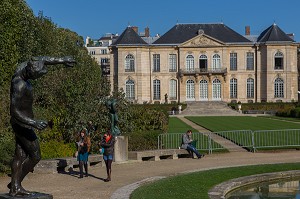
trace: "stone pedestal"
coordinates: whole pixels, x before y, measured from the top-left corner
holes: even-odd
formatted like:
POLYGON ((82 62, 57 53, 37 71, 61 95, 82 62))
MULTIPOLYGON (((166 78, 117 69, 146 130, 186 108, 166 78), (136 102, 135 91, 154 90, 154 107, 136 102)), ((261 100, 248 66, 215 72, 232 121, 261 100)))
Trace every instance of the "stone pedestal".
POLYGON ((114 147, 114 161, 117 162, 121 162, 128 161, 128 137, 126 136, 118 136, 117 135, 116 140, 114 147))
POLYGON ((17 199, 15 198, 20 199, 53 199, 53 196, 49 194, 35 192, 31 195, 27 196, 17 196, 13 197, 8 194, 9 193, 4 194, 0 194, 0 199, 17 199))
POLYGON ((182 105, 178 105, 178 113, 180 114, 182 110, 182 105))

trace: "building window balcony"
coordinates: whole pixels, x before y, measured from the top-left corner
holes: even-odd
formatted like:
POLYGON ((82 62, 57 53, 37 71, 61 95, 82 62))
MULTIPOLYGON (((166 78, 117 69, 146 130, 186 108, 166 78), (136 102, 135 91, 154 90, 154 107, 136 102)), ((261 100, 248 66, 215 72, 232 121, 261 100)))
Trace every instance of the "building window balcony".
POLYGON ((227 73, 227 68, 209 68, 207 69, 203 68, 199 69, 201 68, 197 68, 195 69, 181 69, 179 70, 179 74, 186 75, 194 75, 199 74, 197 75, 208 74, 223 74, 227 73))

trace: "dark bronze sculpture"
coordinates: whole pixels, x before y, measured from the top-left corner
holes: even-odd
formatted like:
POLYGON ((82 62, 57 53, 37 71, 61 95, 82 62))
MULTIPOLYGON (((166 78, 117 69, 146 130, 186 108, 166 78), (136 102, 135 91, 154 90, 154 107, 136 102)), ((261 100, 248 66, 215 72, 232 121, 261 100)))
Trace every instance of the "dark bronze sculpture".
POLYGON ((116 105, 117 102, 116 99, 106 100, 106 105, 109 111, 111 122, 111 133, 114 137, 120 135, 121 132, 120 131, 118 127, 118 122, 119 122, 117 114, 116 105))
POLYGON ((66 66, 72 67, 75 62, 75 60, 70 57, 57 58, 49 57, 33 57, 31 60, 21 63, 12 77, 10 95, 10 102, 11 124, 15 135, 16 143, 16 147, 12 165, 12 169, 11 182, 7 185, 10 190, 9 195, 12 196, 28 196, 33 193, 24 189, 21 184, 24 178, 29 172, 33 172, 35 165, 40 161, 41 157, 39 142, 33 128, 41 130, 47 127, 47 122, 34 119, 34 116, 32 108, 33 102, 33 89, 29 81, 31 79, 36 79, 44 75, 48 72, 47 67, 49 65, 63 64, 66 66))

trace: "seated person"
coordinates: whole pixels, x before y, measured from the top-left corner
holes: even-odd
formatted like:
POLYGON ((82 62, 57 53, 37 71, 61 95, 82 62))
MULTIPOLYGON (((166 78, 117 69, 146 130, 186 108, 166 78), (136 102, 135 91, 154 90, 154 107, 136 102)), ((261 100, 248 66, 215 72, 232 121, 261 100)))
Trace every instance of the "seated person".
POLYGON ((194 152, 197 156, 199 160, 201 158, 205 156, 203 155, 201 155, 197 150, 193 144, 195 144, 195 141, 192 140, 192 132, 193 131, 189 130, 184 134, 182 136, 182 141, 181 148, 186 149, 192 156, 193 158, 193 154, 194 152))

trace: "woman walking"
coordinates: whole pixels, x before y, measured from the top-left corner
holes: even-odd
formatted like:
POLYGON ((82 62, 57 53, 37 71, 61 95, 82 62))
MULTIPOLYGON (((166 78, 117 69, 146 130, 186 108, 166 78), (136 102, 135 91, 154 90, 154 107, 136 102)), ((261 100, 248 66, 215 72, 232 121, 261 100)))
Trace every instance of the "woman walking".
POLYGON ((90 150, 91 144, 91 142, 89 136, 86 135, 86 130, 84 129, 81 131, 76 143, 77 145, 78 154, 77 159, 79 161, 80 177, 78 178, 83 178, 83 166, 85 170, 85 176, 88 177, 88 163, 87 165, 88 159, 88 155, 90 150))
POLYGON ((103 158, 105 162, 107 174, 107 178, 103 181, 107 182, 111 181, 111 167, 113 159, 114 152, 114 148, 115 140, 114 136, 112 136, 110 131, 108 131, 105 135, 104 133, 103 139, 101 141, 100 145, 103 149, 104 148, 103 158))

